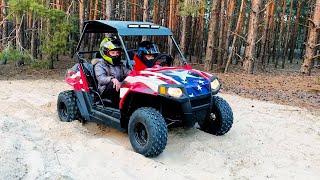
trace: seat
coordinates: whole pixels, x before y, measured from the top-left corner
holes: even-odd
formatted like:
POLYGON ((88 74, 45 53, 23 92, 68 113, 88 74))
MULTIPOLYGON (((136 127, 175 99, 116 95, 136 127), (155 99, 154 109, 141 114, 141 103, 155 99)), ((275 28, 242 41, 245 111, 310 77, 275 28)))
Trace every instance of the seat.
POLYGON ((112 101, 109 99, 102 99, 98 91, 98 83, 95 77, 94 65, 89 63, 83 63, 84 71, 85 75, 86 73, 86 78, 88 82, 89 86, 89 89, 93 92, 95 101, 99 101, 103 103, 105 105, 112 104, 112 101))
POLYGON ((101 55, 100 52, 95 52, 93 55, 93 59, 99 59, 103 57, 101 55))
POLYGON ((130 60, 133 60, 135 54, 134 50, 129 50, 127 51, 129 56, 130 60))

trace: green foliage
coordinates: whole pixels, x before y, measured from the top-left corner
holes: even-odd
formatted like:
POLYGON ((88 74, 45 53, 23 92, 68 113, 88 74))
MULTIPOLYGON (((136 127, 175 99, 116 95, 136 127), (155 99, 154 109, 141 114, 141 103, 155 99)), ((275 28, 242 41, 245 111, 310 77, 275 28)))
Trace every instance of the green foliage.
POLYGON ((68 47, 74 42, 68 42, 68 37, 70 33, 76 32, 76 28, 75 23, 73 18, 68 19, 67 21, 64 17, 63 19, 56 19, 51 22, 51 23, 56 25, 50 27, 50 36, 49 40, 48 37, 44 40, 45 42, 41 48, 45 53, 52 56, 54 55, 61 54, 68 50, 68 47))
POLYGON ((31 67, 34 68, 43 69, 48 68, 49 64, 49 61, 47 60, 36 60, 31 62, 31 67))
POLYGON ((179 4, 180 10, 181 8, 180 15, 182 16, 186 16, 191 15, 197 17, 199 16, 199 13, 202 8, 206 8, 205 9, 209 6, 205 3, 205 1, 200 0, 196 1, 192 1, 188 0, 190 1, 186 0, 188 1, 187 4, 188 4, 186 7, 184 2, 180 2, 179 4))
MULTIPOLYGON (((50 34, 50 39, 44 39, 44 43, 42 47, 41 46, 41 50, 50 55, 63 53, 67 46, 67 41, 66 41, 68 34, 67 27, 67 23, 60 23, 62 24, 57 24, 55 28, 52 28, 53 34, 50 34), (58 29, 59 27, 59 31, 58 29)), ((42 37, 45 38, 47 37, 42 37)))
POLYGON ((49 56, 57 55, 66 51, 68 46, 68 36, 71 32, 75 32, 76 30, 75 26, 76 18, 72 17, 68 19, 65 12, 55 9, 51 9, 43 4, 39 1, 31 0, 9 0, 8 5, 9 3, 9 9, 13 16, 16 16, 17 12, 19 14, 28 12, 32 12, 36 18, 45 18, 48 23, 48 26, 46 32, 39 32, 43 43, 41 49, 49 56))
POLYGON ((41 3, 34 0, 9 0, 8 3, 9 7, 9 11, 13 13, 13 15, 14 17, 16 13, 20 13, 33 12, 34 16, 39 17, 46 18, 50 20, 57 20, 61 21, 65 16, 65 12, 61 11, 62 10, 51 9, 42 4, 41 3))
POLYGON ((9 47, 5 48, 1 53, 0 51, 0 61, 13 62, 15 62, 21 60, 25 62, 30 62, 31 60, 31 56, 26 53, 20 51, 11 47, 9 47))

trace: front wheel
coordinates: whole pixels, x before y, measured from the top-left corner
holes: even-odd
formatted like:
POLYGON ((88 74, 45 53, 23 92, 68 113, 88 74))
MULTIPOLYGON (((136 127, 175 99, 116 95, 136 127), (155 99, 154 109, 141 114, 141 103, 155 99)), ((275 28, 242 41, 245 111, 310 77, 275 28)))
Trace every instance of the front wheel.
POLYGON ((214 95, 213 100, 213 106, 211 112, 209 116, 205 121, 199 122, 200 128, 202 130, 206 132, 215 135, 219 135, 217 136, 223 135, 228 132, 231 128, 233 123, 233 113, 231 108, 227 102, 222 98, 214 95))
POLYGON ((163 152, 167 143, 168 130, 164 119, 160 112, 153 108, 148 108, 145 107, 137 109, 130 118, 128 128, 128 132, 130 141, 132 146, 135 151, 147 157, 153 157, 157 156, 163 152))

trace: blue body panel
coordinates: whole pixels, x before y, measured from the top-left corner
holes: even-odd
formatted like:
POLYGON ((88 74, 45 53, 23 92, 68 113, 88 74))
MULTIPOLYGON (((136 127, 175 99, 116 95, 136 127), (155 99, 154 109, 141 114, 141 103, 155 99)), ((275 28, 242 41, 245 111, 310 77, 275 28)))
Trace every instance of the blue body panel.
POLYGON ((147 22, 126 21, 117 21, 101 20, 97 20, 95 21, 86 21, 84 24, 86 33, 117 33, 122 36, 171 36, 172 34, 171 30, 162 26, 159 27, 161 28, 154 28, 156 29, 150 28, 129 28, 128 25, 158 25, 153 23, 147 22))
POLYGON ((169 71, 164 71, 162 72, 163 74, 171 77, 175 80, 184 85, 188 93, 189 97, 196 97, 201 95, 210 93, 211 92, 210 85, 210 81, 209 81, 200 75, 194 72, 186 70, 172 70, 174 71, 167 70, 169 71))

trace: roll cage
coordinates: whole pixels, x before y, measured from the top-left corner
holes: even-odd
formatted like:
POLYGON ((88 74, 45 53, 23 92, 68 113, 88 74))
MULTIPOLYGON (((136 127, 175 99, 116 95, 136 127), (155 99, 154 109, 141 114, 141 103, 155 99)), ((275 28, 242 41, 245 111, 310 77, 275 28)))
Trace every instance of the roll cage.
POLYGON ((76 48, 76 53, 79 63, 82 63, 84 59, 80 56, 83 54, 95 53, 99 53, 99 51, 81 51, 80 48, 84 38, 84 34, 97 33, 112 33, 116 34, 122 45, 125 55, 126 59, 125 60, 125 64, 132 69, 133 61, 130 57, 127 49, 122 37, 125 36, 169 36, 177 50, 182 60, 184 65, 188 64, 177 43, 174 38, 172 33, 170 29, 158 25, 153 23, 147 22, 125 21, 120 21, 98 20, 94 20, 92 21, 88 21, 84 22, 84 24, 81 35, 80 39, 76 48))

